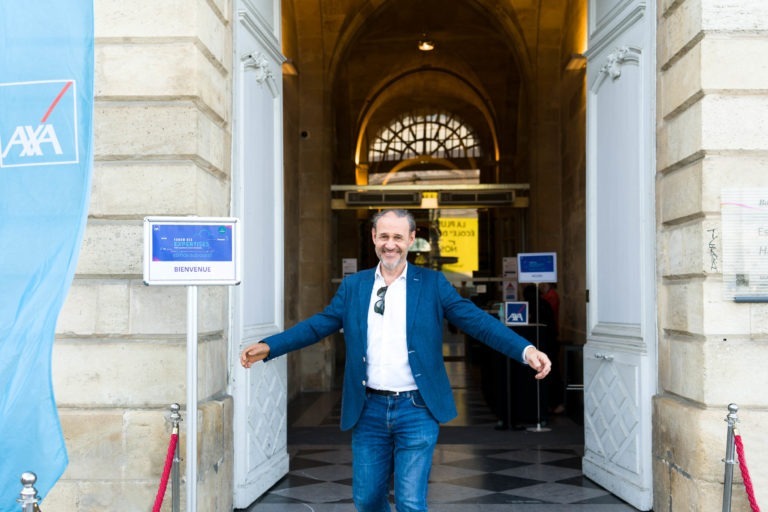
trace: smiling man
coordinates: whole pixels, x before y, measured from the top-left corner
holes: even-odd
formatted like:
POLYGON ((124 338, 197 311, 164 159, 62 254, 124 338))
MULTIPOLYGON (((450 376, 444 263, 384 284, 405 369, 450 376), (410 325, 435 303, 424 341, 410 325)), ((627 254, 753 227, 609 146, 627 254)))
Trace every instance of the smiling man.
POLYGON ((460 295, 440 272, 407 264, 408 250, 415 238, 416 225, 413 216, 405 210, 384 210, 373 216, 372 239, 380 263, 375 267, 346 277, 328 306, 321 312, 287 330, 248 347, 241 353, 241 364, 248 369, 255 361, 268 360, 315 343, 343 328, 346 348, 341 421, 342 430, 352 429, 353 473, 353 500, 359 512, 382 512, 390 510, 388 499, 389 483, 394 473, 395 506, 398 512, 427 511, 427 485, 440 424, 449 421, 458 415, 442 355, 443 321, 447 320, 481 342, 533 368, 539 380, 550 372, 551 362, 545 354, 460 295))
POLYGON ((376 223, 373 225, 372 236, 376 254, 380 260, 382 268, 386 271, 393 274, 393 278, 398 276, 403 270, 406 264, 408 250, 415 240, 415 222, 412 226, 413 218, 408 216, 398 218, 394 210, 391 215, 381 215, 375 218, 376 223))

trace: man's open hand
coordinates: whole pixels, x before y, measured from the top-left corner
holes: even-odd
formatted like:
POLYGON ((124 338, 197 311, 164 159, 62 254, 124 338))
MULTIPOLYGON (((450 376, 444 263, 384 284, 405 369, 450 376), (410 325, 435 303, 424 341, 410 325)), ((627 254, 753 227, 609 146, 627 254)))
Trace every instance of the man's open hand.
POLYGON ((242 351, 240 358, 241 365, 246 369, 251 367, 253 363, 263 360, 270 355, 270 347, 265 343, 261 342, 249 346, 242 351))
POLYGON ((542 379, 550 373, 552 364, 546 353, 537 350, 534 346, 526 351, 525 355, 528 365, 537 372, 535 376, 536 379, 542 379))

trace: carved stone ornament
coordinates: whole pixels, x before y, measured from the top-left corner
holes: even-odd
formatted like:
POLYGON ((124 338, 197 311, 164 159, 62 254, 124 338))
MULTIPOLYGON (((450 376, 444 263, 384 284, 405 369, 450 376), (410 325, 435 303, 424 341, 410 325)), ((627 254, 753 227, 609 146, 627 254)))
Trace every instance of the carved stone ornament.
POLYGON ((269 68, 269 62, 263 54, 259 52, 253 52, 242 56, 241 61, 246 69, 251 68, 255 70, 255 75, 256 81, 260 84, 264 83, 269 78, 273 76, 272 72, 269 68))
POLYGON ((266 84, 270 91, 273 97, 277 97, 278 90, 274 75, 269 65, 269 61, 261 52, 255 51, 241 56, 241 62, 243 65, 244 69, 253 69, 255 72, 255 76, 256 82, 260 85, 266 84))
POLYGON ((607 56, 606 63, 601 67, 600 72, 602 73, 606 73, 614 80, 621 76, 621 64, 626 61, 630 51, 629 47, 624 46, 614 50, 614 51, 607 56))

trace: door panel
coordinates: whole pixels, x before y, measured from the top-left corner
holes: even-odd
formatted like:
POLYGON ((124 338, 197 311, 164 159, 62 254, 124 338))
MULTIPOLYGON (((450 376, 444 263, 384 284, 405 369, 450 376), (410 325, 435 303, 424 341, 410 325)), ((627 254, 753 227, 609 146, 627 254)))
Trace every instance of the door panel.
POLYGON ((634 479, 641 473, 638 454, 640 450, 638 431, 641 427, 639 373, 640 362, 636 354, 619 352, 609 347, 597 348, 593 342, 590 347, 585 347, 584 360, 585 373, 589 379, 584 385, 590 390, 585 399, 585 429, 586 443, 590 448, 584 455, 593 463, 600 464, 605 460, 611 461, 616 471, 624 473, 625 478, 634 479))
POLYGON ((638 0, 614 3, 610 10, 605 2, 591 1, 588 65, 587 132, 587 285, 589 290, 587 343, 584 350, 585 436, 584 474, 640 510, 650 510, 653 502, 651 433, 652 429, 651 404, 656 382, 655 229, 654 208, 655 134, 655 17, 651 7, 638 0))
POLYGON ((239 354, 243 348, 283 329, 283 208, 281 63, 284 59, 280 53, 279 32, 274 29, 273 12, 280 12, 279 3, 263 0, 257 5, 247 0, 235 3, 233 86, 233 184, 232 203, 233 215, 242 219, 243 255, 242 284, 231 289, 231 326, 230 389, 234 403, 234 504, 236 508, 246 508, 288 472, 287 435, 287 365, 284 357, 246 370, 239 365, 239 354), (271 4, 263 13, 258 10, 267 3, 271 4))

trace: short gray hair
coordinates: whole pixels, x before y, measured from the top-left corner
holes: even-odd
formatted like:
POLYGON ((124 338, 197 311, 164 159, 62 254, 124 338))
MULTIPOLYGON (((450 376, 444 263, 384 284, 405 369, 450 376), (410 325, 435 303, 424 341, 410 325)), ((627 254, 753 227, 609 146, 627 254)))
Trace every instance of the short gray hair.
POLYGON ((408 210, 402 209, 385 209, 376 213, 373 217, 371 223, 372 223, 372 227, 375 231, 377 228, 377 224, 380 218, 389 213, 394 213, 397 217, 402 218, 407 218, 409 225, 409 232, 416 232, 416 223, 414 218, 412 214, 408 210))

